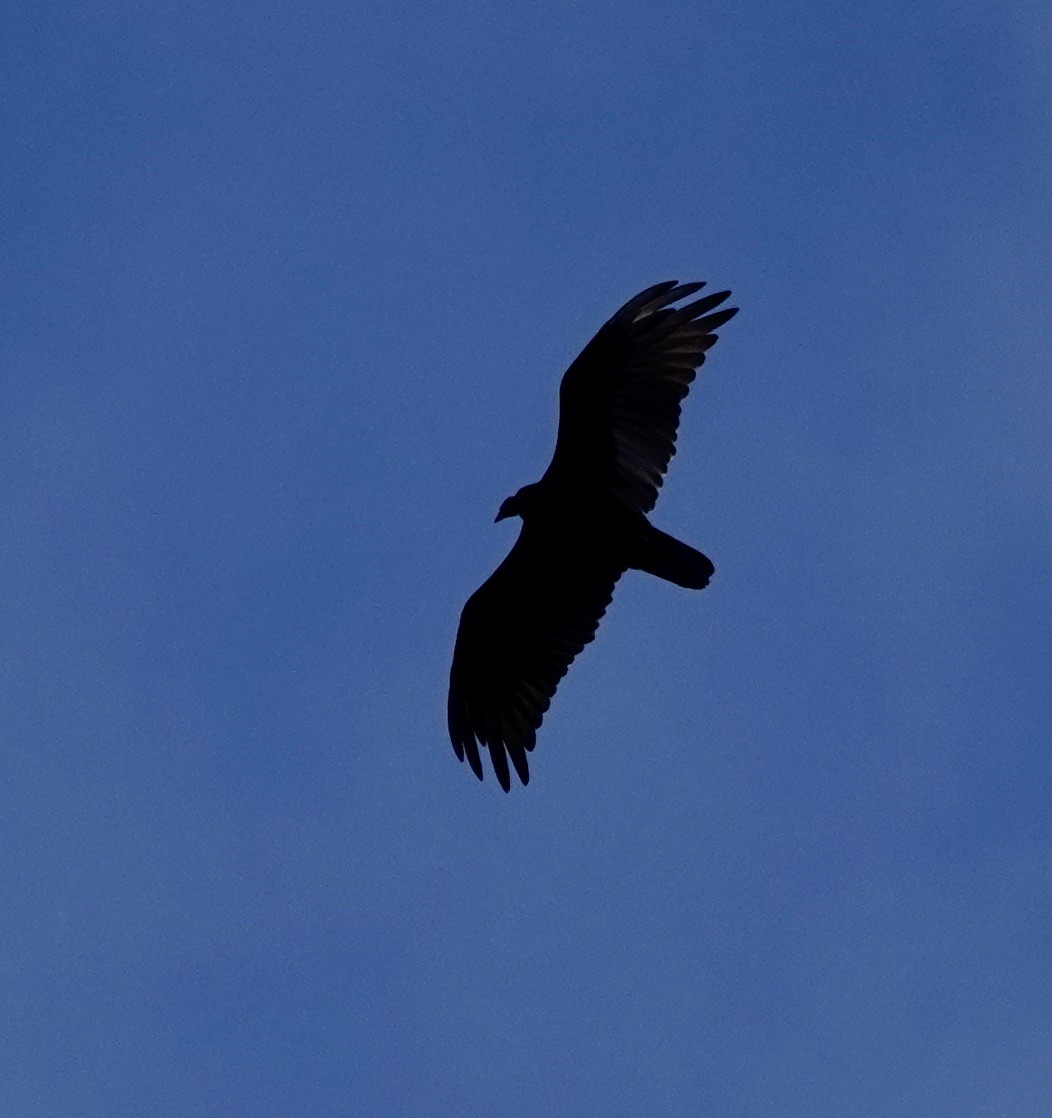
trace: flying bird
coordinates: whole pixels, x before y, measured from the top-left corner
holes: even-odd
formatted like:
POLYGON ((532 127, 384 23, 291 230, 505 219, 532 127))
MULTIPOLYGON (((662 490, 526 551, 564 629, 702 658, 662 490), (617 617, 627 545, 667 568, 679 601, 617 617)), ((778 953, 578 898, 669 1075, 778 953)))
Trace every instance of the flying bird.
POLYGON ((705 588, 715 570, 707 556, 654 527, 648 520, 674 451, 682 401, 718 335, 714 332, 737 313, 737 308, 716 309, 731 295, 726 290, 682 304, 705 284, 667 281, 648 288, 620 307, 571 364, 561 382, 558 432, 553 458, 541 479, 518 490, 501 504, 496 521, 517 515, 523 522, 516 544, 494 573, 471 596, 463 608, 452 663, 448 701, 448 728, 456 755, 483 780, 480 747, 488 751, 495 776, 505 792, 510 789, 512 767, 524 786, 530 780, 527 757, 558 684, 579 652, 593 639, 620 577, 627 569, 638 569, 691 589, 705 588))

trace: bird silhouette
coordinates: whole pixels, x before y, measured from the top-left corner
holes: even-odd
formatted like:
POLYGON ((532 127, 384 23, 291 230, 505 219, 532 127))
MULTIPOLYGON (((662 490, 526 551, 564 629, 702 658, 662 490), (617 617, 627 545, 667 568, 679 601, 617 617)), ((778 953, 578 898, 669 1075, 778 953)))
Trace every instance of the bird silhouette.
POLYGON ((715 309, 731 295, 726 290, 675 307, 705 284, 668 281, 647 288, 624 304, 595 335, 565 373, 561 384, 558 434, 553 458, 542 478, 503 501, 496 520, 518 515, 524 523, 509 555, 464 605, 453 656, 448 702, 448 728, 456 755, 483 780, 480 747, 488 750, 495 775, 503 790, 510 790, 512 767, 524 785, 529 781, 528 755, 557 686, 578 653, 592 640, 619 578, 628 568, 645 571, 684 587, 701 590, 715 571, 708 557, 652 526, 648 519, 674 452, 682 402, 721 326, 737 313, 737 308, 715 309))

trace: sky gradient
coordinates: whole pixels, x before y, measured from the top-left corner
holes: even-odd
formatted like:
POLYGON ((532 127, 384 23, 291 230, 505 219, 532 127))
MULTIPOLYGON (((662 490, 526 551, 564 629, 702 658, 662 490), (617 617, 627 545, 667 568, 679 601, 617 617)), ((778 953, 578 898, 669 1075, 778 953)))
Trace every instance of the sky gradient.
POLYGON ((1052 455, 1052 266, 1051 19, 1041 4, 891 3, 875 9, 819 3, 649 4, 251 5, 16 4, 6 12, 0 82, 3 407, 0 411, 0 844, 1 1113, 24 1118, 709 1114, 769 1118, 1045 1118, 1052 1110, 1052 455), (531 759, 532 785, 505 795, 455 761, 444 726, 448 666, 461 604, 510 548, 519 522, 491 523, 501 500, 544 470, 554 442, 559 376, 594 331, 633 292, 669 277, 732 288, 739 307, 693 388, 655 523, 712 556, 718 573, 701 594, 628 573, 598 634, 560 688, 531 759))

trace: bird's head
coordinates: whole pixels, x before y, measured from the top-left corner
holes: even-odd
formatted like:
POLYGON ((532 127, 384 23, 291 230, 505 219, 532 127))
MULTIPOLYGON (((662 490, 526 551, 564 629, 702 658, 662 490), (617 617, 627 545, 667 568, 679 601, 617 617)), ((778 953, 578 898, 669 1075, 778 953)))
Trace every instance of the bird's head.
POLYGON ((501 505, 495 520, 497 522, 513 516, 523 517, 528 511, 531 506, 537 484, 531 484, 524 487, 508 498, 501 505))

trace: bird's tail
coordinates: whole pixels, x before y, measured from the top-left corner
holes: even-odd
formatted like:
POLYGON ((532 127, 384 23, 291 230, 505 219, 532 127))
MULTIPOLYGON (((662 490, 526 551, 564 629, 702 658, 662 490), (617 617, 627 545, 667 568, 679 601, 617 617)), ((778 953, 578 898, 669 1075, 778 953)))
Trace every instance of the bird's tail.
POLYGON ((634 567, 683 587, 693 589, 701 589, 707 585, 715 569, 711 561, 703 554, 686 544, 651 526, 642 541, 634 567))

